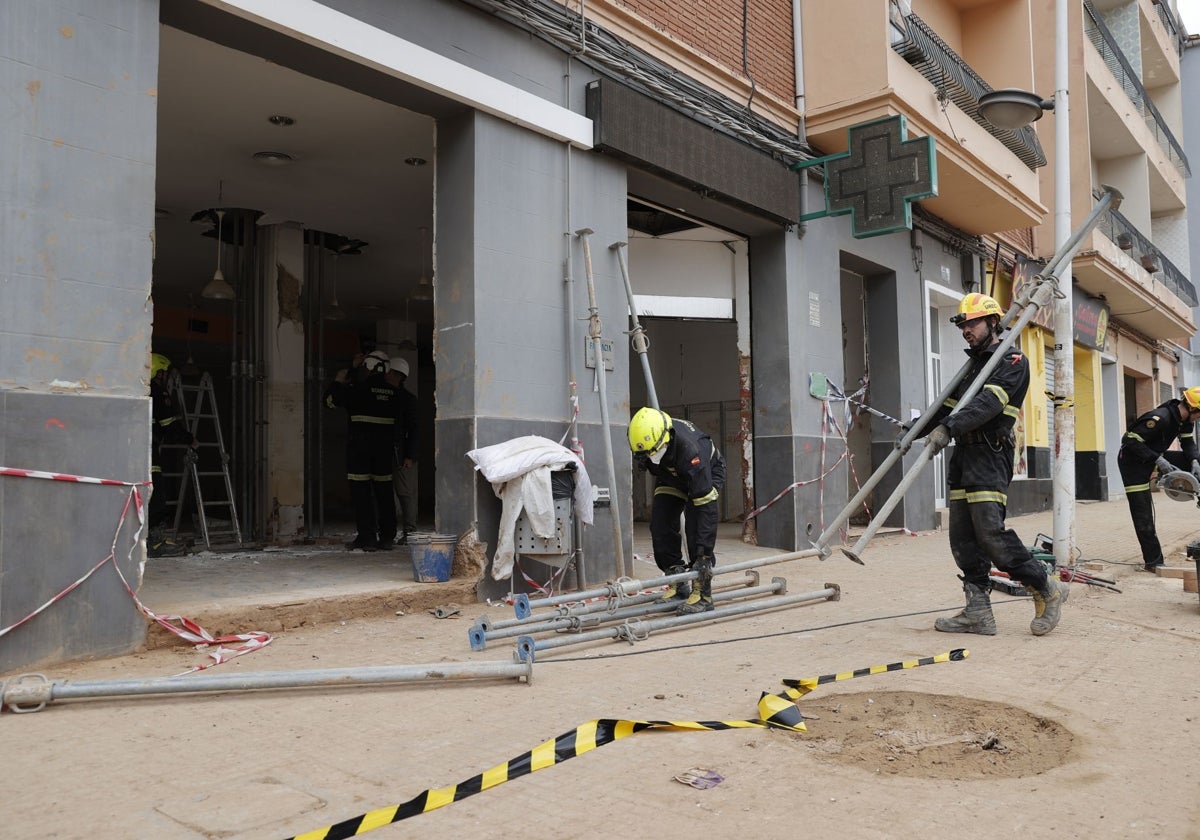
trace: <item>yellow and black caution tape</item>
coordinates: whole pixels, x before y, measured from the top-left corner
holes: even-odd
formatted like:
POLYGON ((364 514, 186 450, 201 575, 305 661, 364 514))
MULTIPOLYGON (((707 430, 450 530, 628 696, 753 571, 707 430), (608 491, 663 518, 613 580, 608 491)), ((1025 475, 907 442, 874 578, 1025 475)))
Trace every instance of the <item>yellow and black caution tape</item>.
POLYGON ((965 649, 955 649, 948 652, 915 660, 910 660, 835 674, 825 675, 813 678, 793 679, 782 679, 783 684, 790 687, 784 694, 794 701, 812 691, 818 686, 865 676, 910 669, 921 666, 965 659, 970 653, 965 649))
POLYGON ((436 789, 428 789, 407 802, 374 810, 329 826, 295 836, 288 840, 339 840, 358 836, 373 830, 456 802, 509 781, 567 760, 647 729, 671 731, 720 731, 734 729, 769 728, 803 732, 808 731, 795 701, 821 685, 857 677, 908 669, 923 665, 962 660, 969 654, 965 649, 957 649, 936 656, 811 678, 782 681, 790 687, 781 694, 764 693, 758 703, 759 718, 750 720, 716 721, 641 721, 622 719, 598 719, 587 722, 508 761, 458 784, 436 789))

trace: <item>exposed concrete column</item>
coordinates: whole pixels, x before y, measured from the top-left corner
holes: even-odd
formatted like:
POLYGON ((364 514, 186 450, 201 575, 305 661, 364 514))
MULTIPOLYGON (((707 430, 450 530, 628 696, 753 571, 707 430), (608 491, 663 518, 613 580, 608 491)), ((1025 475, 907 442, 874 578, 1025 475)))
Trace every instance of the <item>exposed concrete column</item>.
POLYGON ((264 344, 267 374, 265 395, 268 537, 276 539, 296 536, 304 531, 304 448, 301 444, 304 433, 304 321, 301 309, 305 259, 303 228, 291 222, 259 228, 259 247, 264 258, 268 288, 264 290, 267 334, 264 344))

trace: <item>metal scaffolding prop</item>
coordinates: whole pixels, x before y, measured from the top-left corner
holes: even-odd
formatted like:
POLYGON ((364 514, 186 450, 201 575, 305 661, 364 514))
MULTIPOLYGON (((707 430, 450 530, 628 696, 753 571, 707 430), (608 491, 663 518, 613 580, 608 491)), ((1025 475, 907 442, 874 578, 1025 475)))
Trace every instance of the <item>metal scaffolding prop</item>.
POLYGON ((744 615, 763 612, 815 601, 840 601, 840 586, 827 583, 824 589, 811 592, 750 600, 716 608, 710 612, 682 615, 646 620, 639 618, 622 622, 618 625, 572 635, 539 640, 529 636, 519 636, 517 643, 517 657, 523 662, 533 663, 537 652, 606 639, 624 640, 633 643, 647 638, 654 632, 744 615))
POLYGON ((639 356, 647 390, 647 398, 650 408, 660 409, 648 356, 649 341, 640 322, 638 314, 624 250, 628 244, 622 241, 613 244, 609 247, 616 252, 623 279, 628 302, 631 326, 630 334, 632 347, 639 356))
MULTIPOLYGON (((615 465, 612 438, 612 429, 609 417, 605 365, 603 359, 602 327, 597 302, 589 238, 593 231, 589 228, 582 228, 576 231, 582 246, 589 301, 589 329, 588 334, 594 353, 596 382, 598 390, 603 442, 611 492, 619 486, 615 465)), ((632 558, 626 563, 623 551, 623 537, 619 513, 620 507, 617 500, 613 499, 609 509, 615 541, 614 546, 616 566, 620 574, 630 574, 632 570, 632 558)))
MULTIPOLYGON (((1008 331, 998 348, 958 402, 952 413, 956 413, 980 391, 1008 348, 1014 344, 1021 331, 1057 293, 1057 272, 1063 264, 1068 265, 1081 246, 1083 238, 1096 226, 1105 212, 1120 205, 1122 194, 1114 188, 1105 186, 1105 192, 1085 222, 1055 254, 1005 315, 1000 324, 1008 331)), ((823 556, 830 556, 829 542, 879 482, 906 452, 927 423, 965 377, 968 366, 964 365, 951 379, 936 399, 897 441, 894 449, 863 485, 855 496, 822 533, 814 544, 823 556)), ((926 446, 888 499, 876 512, 870 524, 852 548, 840 550, 854 562, 862 564, 861 554, 867 544, 935 453, 926 446)))
MULTIPOLYGON (((662 592, 655 592, 629 599, 623 607, 613 609, 603 604, 582 606, 578 612, 531 618, 525 621, 515 622, 506 627, 486 630, 477 625, 471 628, 468 634, 472 650, 483 650, 489 641, 517 636, 549 632, 563 634, 584 632, 612 622, 659 613, 674 613, 682 601, 678 600, 659 602, 662 592)), ((765 595, 780 595, 786 593, 787 586, 784 578, 773 578, 770 585, 757 585, 758 575, 750 573, 744 583, 715 592, 712 599, 717 602, 747 599, 765 595)))
MULTIPOLYGON (((606 598, 613 602, 621 604, 645 590, 685 581, 694 581, 700 576, 695 570, 642 580, 627 578, 599 587, 578 592, 531 600, 523 593, 515 595, 513 605, 517 619, 527 619, 537 609, 597 598, 606 598)), ((712 568, 713 577, 804 558, 828 556, 828 552, 822 553, 817 547, 798 551, 771 555, 712 568)))
POLYGON ((409 682, 512 678, 528 683, 532 681, 532 662, 441 663, 400 666, 374 666, 347 668, 135 679, 88 681, 51 681, 41 674, 24 674, 0 683, 0 707, 16 713, 35 712, 56 701, 75 699, 313 687, 336 687, 409 682))

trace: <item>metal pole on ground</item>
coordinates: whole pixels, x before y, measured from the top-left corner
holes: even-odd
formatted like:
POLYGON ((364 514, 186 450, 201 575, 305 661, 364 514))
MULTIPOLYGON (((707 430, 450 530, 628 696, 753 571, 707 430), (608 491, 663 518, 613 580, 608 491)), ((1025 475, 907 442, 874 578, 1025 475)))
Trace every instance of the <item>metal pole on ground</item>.
POLYGON ((41 674, 25 674, 0 683, 0 704, 15 712, 39 711, 49 703, 61 700, 93 698, 311 687, 332 687, 405 682, 514 678, 530 681, 532 676, 531 662, 439 663, 402 666, 386 666, 270 672, 91 681, 51 681, 41 674))
MULTIPOLYGON (((657 597, 652 601, 645 601, 614 610, 598 610, 582 614, 551 616, 542 620, 485 631, 473 627, 469 636, 472 650, 483 650, 487 643, 498 639, 549 632, 567 634, 583 632, 588 628, 596 628, 604 624, 657 613, 674 613, 682 602, 677 600, 660 602, 657 597)), ((734 600, 747 600, 763 595, 780 595, 786 593, 787 584, 784 578, 777 577, 772 579, 772 583, 758 586, 746 585, 723 589, 714 593, 713 600, 718 603, 734 600)))
POLYGON ((628 576, 633 575, 632 564, 626 565, 623 549, 623 539, 619 511, 619 500, 616 493, 618 483, 615 465, 607 400, 605 365, 603 359, 601 322, 597 305, 589 239, 593 231, 587 227, 576 231, 582 244, 589 301, 589 336, 593 346, 597 386, 599 391, 602 434, 610 485, 610 514, 613 528, 616 565, 620 574, 628 576))
MULTIPOLYGON (((519 619, 527 618, 534 609, 562 604, 585 599, 607 597, 614 600, 619 600, 648 588, 697 579, 700 574, 694 570, 645 580, 627 579, 609 584, 605 587, 574 593, 531 600, 525 594, 518 594, 514 600, 514 612, 519 619)), ((716 576, 748 570, 798 559, 822 556, 822 552, 814 548, 747 560, 732 564, 713 567, 712 574, 716 576)))
POLYGON ((827 584, 823 590, 749 601, 716 608, 708 612, 674 616, 649 620, 637 620, 616 626, 573 635, 536 641, 532 636, 519 636, 517 644, 517 655, 521 661, 532 662, 539 651, 606 639, 626 640, 631 643, 647 638, 652 632, 714 621, 724 618, 761 612, 819 600, 840 600, 840 588, 835 584, 827 584))

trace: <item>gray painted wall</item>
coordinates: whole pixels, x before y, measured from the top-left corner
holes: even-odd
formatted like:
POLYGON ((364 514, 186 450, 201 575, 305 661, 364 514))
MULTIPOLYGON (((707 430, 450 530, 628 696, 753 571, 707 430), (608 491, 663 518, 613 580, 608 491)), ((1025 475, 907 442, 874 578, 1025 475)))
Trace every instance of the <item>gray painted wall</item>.
MULTIPOLYGON (((910 231, 858 240, 852 237, 847 219, 834 217, 811 222, 802 239, 791 233, 752 239, 753 358, 755 393, 755 477, 759 505, 796 481, 810 481, 758 517, 760 543, 798 549, 806 547, 841 511, 850 496, 844 463, 822 483, 813 481, 834 463, 845 447, 833 431, 822 440, 821 403, 809 394, 809 374, 821 373, 840 385, 844 376, 840 275, 843 268, 864 275, 870 367, 869 403, 892 416, 907 419, 911 410, 926 408, 925 308, 924 285, 926 278, 961 290, 964 270, 959 256, 945 253, 940 242, 927 235, 916 255, 910 231)), ((936 526, 932 471, 927 470, 886 523, 922 531, 936 526)), ((871 422, 872 456, 869 463, 855 463, 860 483, 890 454, 898 429, 882 421, 871 422)), ((874 512, 904 475, 899 466, 882 480, 871 501, 874 512)), ((916 460, 916 450, 901 460, 904 469, 916 460)))
MULTIPOLYGON (((149 297, 154 217, 158 4, 152 0, 66 1, 6 0, 0 13, 0 227, 0 289, 0 463, 8 466, 136 482, 149 477, 149 409, 147 385, 152 309, 149 297)), ((0 628, 16 621, 62 590, 108 554, 128 489, 0 476, 0 628)), ((130 650, 143 640, 146 627, 110 564, 40 616, 0 639, 0 672, 38 662, 130 650)), ((128 525, 119 533, 117 559, 132 586, 138 586, 137 557, 129 558, 133 530, 128 525)))
MULTIPOLYGON (((476 523, 481 539, 495 547, 501 505, 488 482, 475 472, 466 451, 532 433, 557 440, 566 433, 571 414, 566 342, 576 348, 574 376, 579 384, 580 432, 593 485, 611 487, 623 528, 623 553, 630 554, 630 457, 625 437, 629 414, 628 343, 615 340, 615 369, 606 373, 607 402, 617 481, 607 474, 599 395, 592 392, 592 372, 584 368, 583 343, 587 333, 588 296, 581 240, 567 232, 585 227, 592 228, 591 247, 596 296, 605 338, 618 339, 624 326, 625 293, 616 258, 607 245, 625 239, 625 168, 604 157, 576 152, 488 115, 472 114, 439 125, 437 216, 438 265, 435 282, 438 437, 436 457, 439 529, 460 534, 476 523), (574 309, 567 310, 566 260, 573 276, 574 309)), ((591 581, 618 575, 610 510, 597 509, 595 526, 587 531, 584 546, 591 581)), ((507 591, 508 583, 495 583, 486 595, 507 591)))

